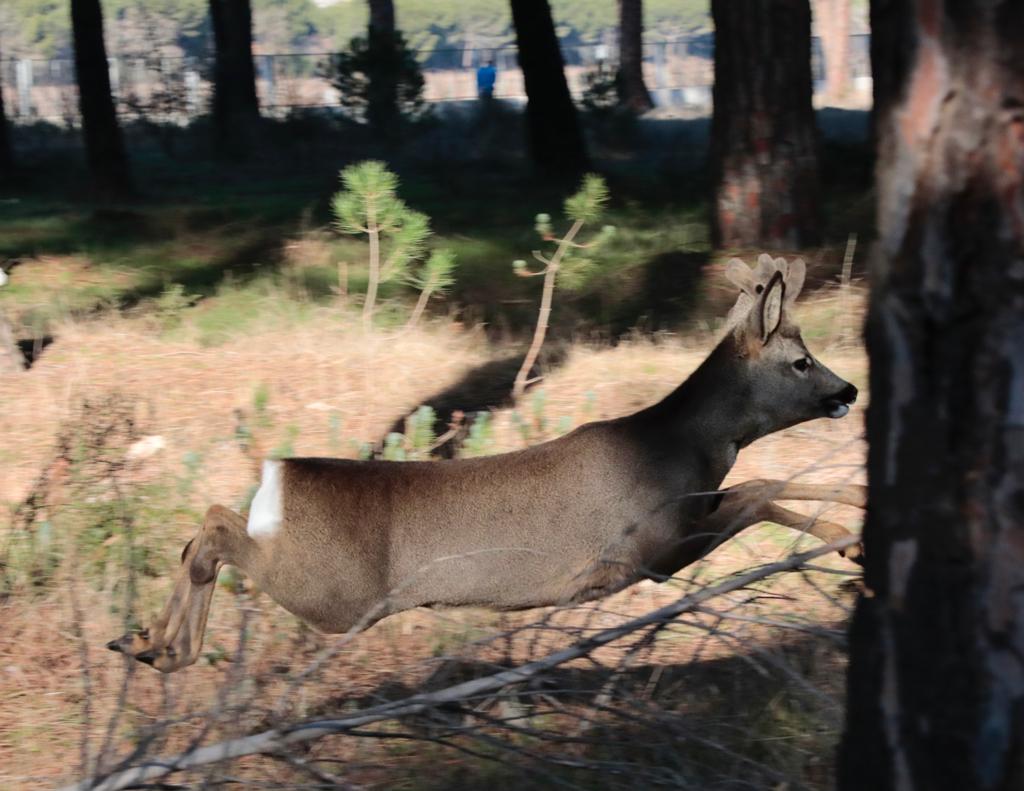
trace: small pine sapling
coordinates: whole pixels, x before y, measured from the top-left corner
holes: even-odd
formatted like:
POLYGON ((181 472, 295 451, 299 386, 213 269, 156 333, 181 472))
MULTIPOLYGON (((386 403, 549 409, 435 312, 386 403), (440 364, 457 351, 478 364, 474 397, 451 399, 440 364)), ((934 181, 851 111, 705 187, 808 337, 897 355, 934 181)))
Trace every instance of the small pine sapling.
POLYGON ((407 461, 407 455, 405 445, 405 435, 399 432, 391 432, 386 435, 382 452, 382 459, 388 461, 407 461))
POLYGON ((529 270, 524 260, 513 261, 513 267, 516 274, 523 277, 544 276, 543 292, 533 339, 514 382, 513 397, 518 400, 532 380, 527 379, 538 356, 547 332, 556 280, 569 289, 577 288, 585 281, 592 262, 576 251, 593 248, 614 234, 613 226, 605 225, 590 243, 582 243, 575 241, 584 225, 600 218, 608 201, 608 190, 603 178, 595 174, 587 174, 577 192, 565 201, 564 213, 573 223, 563 237, 557 238, 553 232, 550 215, 538 213, 535 228, 544 241, 557 243, 556 249, 549 258, 540 251, 533 251, 533 257, 545 266, 537 271, 529 270))
POLYGON ((368 160, 345 168, 340 174, 344 189, 333 197, 332 206, 337 228, 344 233, 355 235, 367 234, 369 245, 367 290, 362 315, 365 329, 370 329, 379 285, 403 276, 411 261, 423 254, 426 240, 430 233, 428 216, 410 208, 397 196, 398 178, 384 163, 376 160, 368 160))
POLYGON ((336 455, 340 455, 342 447, 341 439, 342 423, 342 419, 340 414, 336 412, 332 412, 329 417, 328 440, 329 446, 332 452, 336 455))
POLYGON ((405 328, 410 329, 416 325, 427 305, 430 297, 434 294, 442 294, 454 284, 455 253, 446 249, 433 251, 425 264, 416 272, 412 273, 407 279, 410 284, 420 291, 419 297, 412 313, 405 328))
POLYGON ((433 448, 436 438, 434 427, 436 420, 436 414, 434 409, 427 405, 422 405, 411 415, 407 417, 406 422, 405 443, 408 449, 408 457, 412 459, 428 459, 433 448))
POLYGON ((476 412, 470 423, 468 435, 462 445, 460 456, 464 458, 470 458, 484 456, 494 452, 495 441, 494 432, 494 424, 491 413, 487 411, 476 412))

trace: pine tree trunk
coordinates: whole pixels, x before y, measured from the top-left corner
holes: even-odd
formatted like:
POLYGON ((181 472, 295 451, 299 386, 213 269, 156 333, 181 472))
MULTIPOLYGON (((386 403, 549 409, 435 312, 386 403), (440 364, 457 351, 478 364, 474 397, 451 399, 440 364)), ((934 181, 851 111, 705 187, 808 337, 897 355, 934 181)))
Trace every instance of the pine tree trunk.
POLYGON ((637 113, 642 113, 652 109, 654 105, 643 78, 643 0, 618 0, 619 24, 619 70, 617 76, 617 84, 620 104, 637 113))
MULTIPOLYGON (((0 70, 0 188, 9 184, 14 174, 14 163, 8 123, 4 102, 4 96, 2 76, 2 70, 0 70)), ((0 57, 0 63, 2 63, 2 57, 0 57)))
POLYGON ((714 103, 711 150, 713 173, 713 231, 716 244, 728 247, 795 248, 816 244, 820 237, 817 137, 813 108, 810 60, 810 0, 711 0, 716 33, 714 103))
POLYGON ((519 63, 522 70, 528 99, 526 113, 528 142, 531 157, 543 175, 578 176, 588 167, 588 159, 576 109, 570 94, 564 71, 564 64, 547 0, 510 0, 515 29, 519 63))
POLYGON ((112 98, 104 36, 104 28, 100 0, 71 0, 71 13, 76 75, 87 160, 95 191, 102 197, 119 197, 131 192, 131 178, 125 149, 112 98))
POLYGON ((393 35, 396 30, 395 14, 393 0, 369 0, 369 30, 393 35))
POLYGON ((210 0, 210 13, 214 35, 215 53, 213 109, 216 145, 219 155, 231 158, 244 157, 249 153, 259 121, 259 107, 255 83, 256 76, 252 55, 252 20, 249 0, 210 0))
POLYGON ((4 315, 0 312, 0 376, 8 374, 20 373, 25 367, 25 360, 16 342, 14 334, 4 315))
POLYGON ((825 95, 827 100, 834 103, 840 102, 848 94, 850 86, 849 66, 850 20, 850 0, 815 0, 814 14, 822 45, 825 69, 825 95))
POLYGON ((1024 5, 1017 0, 966 0, 956 5, 922 1, 877 3, 872 10, 876 121, 879 249, 872 270, 872 297, 866 331, 871 363, 871 405, 868 416, 870 494, 865 531, 867 592, 859 598, 851 630, 847 722, 840 762, 841 789, 883 791, 900 789, 1014 791, 1024 788, 1024 207, 1024 57, 1024 5))
POLYGON ((398 89, 398 81, 401 68, 401 56, 398 51, 399 43, 397 35, 394 6, 392 0, 369 0, 368 44, 373 54, 374 68, 370 75, 370 88, 368 97, 367 118, 371 128, 384 135, 393 136, 397 131, 400 120, 398 89))

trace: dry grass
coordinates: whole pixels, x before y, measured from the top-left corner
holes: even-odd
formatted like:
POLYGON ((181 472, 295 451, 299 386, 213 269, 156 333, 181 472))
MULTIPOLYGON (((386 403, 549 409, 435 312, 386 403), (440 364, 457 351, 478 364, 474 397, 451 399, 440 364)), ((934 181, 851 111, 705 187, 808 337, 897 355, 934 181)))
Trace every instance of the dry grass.
POLYGON ((394 418, 408 412, 442 384, 453 381, 487 357, 482 337, 450 327, 431 328, 391 338, 364 335, 335 310, 318 309, 314 318, 292 328, 265 330, 208 349, 188 340, 170 341, 146 330, 144 321, 112 317, 96 322, 65 324, 41 361, 21 376, 0 381, 0 398, 5 406, 0 418, 6 476, 0 482, 0 502, 17 503, 49 454, 48 440, 84 399, 115 390, 138 404, 148 433, 162 435, 168 445, 162 456, 169 470, 189 451, 201 451, 217 460, 204 482, 206 499, 233 503, 248 484, 251 472, 234 439, 236 408, 252 412, 255 393, 265 389, 274 429, 262 436, 268 450, 284 437, 288 424, 296 426, 295 454, 305 455, 353 455, 350 441, 375 442, 385 433, 394 418), (342 452, 330 447, 330 414, 339 414, 345 445, 342 452))
MULTIPOLYGON (((16 505, 52 457, 51 439, 83 400, 116 391, 136 405, 140 432, 163 437, 167 444, 136 473, 136 483, 180 479, 186 454, 201 454, 201 472, 184 497, 196 511, 213 501, 238 506, 255 479, 251 461, 238 449, 235 410, 243 410, 254 427, 263 399, 265 419, 255 432, 265 449, 290 441, 295 455, 355 455, 360 444, 377 442, 399 417, 495 354, 478 333, 439 323, 408 334, 364 336, 339 309, 312 308, 312 317, 292 325, 254 323, 260 329, 210 348, 200 345, 190 327, 161 337, 144 318, 106 317, 99 321, 65 323, 55 342, 31 370, 0 382, 0 457, 6 473, 0 481, 0 501, 16 505)), ((108 570, 102 582, 79 573, 70 553, 44 590, 20 590, 0 605, 0 788, 49 785, 79 772, 83 731, 89 735, 93 759, 106 738, 125 677, 121 659, 101 646, 123 628, 125 615, 108 570)), ((161 733, 158 754, 181 749, 205 727, 187 714, 218 705, 248 704, 214 726, 208 740, 243 734, 266 723, 267 710, 285 687, 285 674, 299 670, 329 642, 259 595, 233 595, 220 591, 211 615, 207 639, 208 661, 167 680, 143 668, 128 678, 131 702, 109 731, 113 750, 124 750, 155 720, 174 715, 180 723, 161 733), (249 625, 243 666, 230 662, 243 620, 249 625)), ((314 682, 306 685, 288 702, 293 717, 351 707, 390 684, 416 689, 440 667, 431 658, 455 653, 482 636, 530 623, 538 613, 497 616, 470 610, 443 613, 413 611, 389 619, 347 645, 314 682)), ((697 365, 708 347, 705 335, 684 339, 636 339, 611 348, 573 347, 565 364, 544 376, 542 401, 528 394, 526 411, 543 408, 544 426, 533 439, 551 437, 585 421, 628 413, 665 395, 697 365)), ((860 480, 863 461, 861 410, 844 421, 819 421, 768 437, 742 453, 728 482, 750 478, 803 476, 814 481, 860 480)), ((591 607, 550 614, 555 631, 537 630, 479 649, 477 661, 519 661, 572 638, 575 630, 606 626, 675 598, 679 587, 642 584, 591 607)), ((859 297, 829 292, 802 308, 806 325, 827 328, 811 345, 840 374, 863 386, 866 358, 834 318, 858 313, 859 297)), ((777 612, 827 624, 843 620, 845 600, 834 576, 812 573, 779 580, 769 591, 786 602, 777 612)), ((785 554, 804 538, 769 526, 753 531, 715 552, 710 561, 686 571, 702 581, 785 554)), ((666 631, 644 659, 651 666, 676 667, 691 659, 723 659, 738 651, 734 641, 706 641, 707 615, 666 631)), ((333 743, 331 755, 349 761, 353 772, 370 786, 388 786, 388 772, 369 766, 405 760, 380 744, 333 743)), ((136 525, 159 536, 170 564, 195 526, 180 510, 167 525, 136 525)), ((525 441, 508 408, 496 413, 496 451, 520 447, 525 441)), ((142 577, 138 587, 143 610, 157 607, 166 591, 166 579, 142 577)), ((617 645, 598 652, 594 661, 615 667, 625 648, 617 645)), ((754 624, 746 634, 752 645, 771 642, 771 629, 754 624)), ((859 515, 839 510, 829 518, 852 525, 859 515)), ((820 565, 850 570, 851 565, 838 558, 820 565)), ((260 778, 287 778, 260 765, 260 778)), ((256 771, 256 761, 247 761, 237 772, 256 771)))

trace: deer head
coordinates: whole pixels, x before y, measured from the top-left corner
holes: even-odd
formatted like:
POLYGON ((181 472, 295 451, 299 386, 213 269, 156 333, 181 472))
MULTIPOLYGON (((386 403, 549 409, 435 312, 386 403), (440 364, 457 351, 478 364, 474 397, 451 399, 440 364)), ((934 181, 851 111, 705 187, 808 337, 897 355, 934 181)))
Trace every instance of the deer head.
POLYGON ((790 262, 763 254, 753 269, 739 259, 731 259, 725 274, 742 291, 730 315, 729 329, 736 356, 742 360, 743 380, 748 389, 751 412, 757 416, 759 436, 809 420, 822 417, 841 418, 847 414, 857 395, 856 387, 837 376, 810 353, 791 314, 791 309, 804 283, 806 268, 802 258, 790 262))

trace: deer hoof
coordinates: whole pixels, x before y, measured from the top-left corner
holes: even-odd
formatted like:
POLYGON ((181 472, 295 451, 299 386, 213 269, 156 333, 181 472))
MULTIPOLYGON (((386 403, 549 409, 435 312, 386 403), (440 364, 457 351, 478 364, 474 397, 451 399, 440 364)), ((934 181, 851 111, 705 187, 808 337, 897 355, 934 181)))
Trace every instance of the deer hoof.
POLYGON ((138 658, 140 655, 153 648, 148 629, 144 629, 138 632, 129 632, 119 638, 109 641, 105 646, 110 650, 138 658))
POLYGON ((840 551, 840 555, 853 562, 861 566, 864 566, 864 558, 863 543, 858 543, 840 551))

